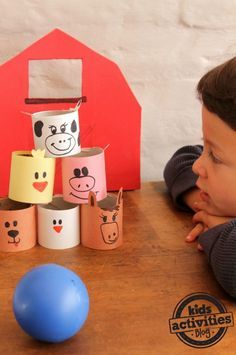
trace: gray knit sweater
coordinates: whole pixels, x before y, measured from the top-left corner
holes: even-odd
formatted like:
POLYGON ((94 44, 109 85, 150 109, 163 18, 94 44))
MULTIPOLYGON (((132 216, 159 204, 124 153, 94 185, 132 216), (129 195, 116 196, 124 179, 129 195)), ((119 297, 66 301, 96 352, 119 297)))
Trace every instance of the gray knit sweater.
MULTIPOLYGON (((199 237, 199 242, 203 248, 207 256, 216 278, 219 283, 229 295, 236 298, 236 219, 230 222, 216 226, 203 233, 199 237)), ((183 193, 195 186, 197 176, 192 171, 192 166, 196 159, 201 155, 203 148, 199 145, 195 146, 186 146, 179 149, 168 162, 164 170, 164 178, 169 192, 175 205, 179 208, 186 211, 190 210, 184 203, 182 199, 183 193)))

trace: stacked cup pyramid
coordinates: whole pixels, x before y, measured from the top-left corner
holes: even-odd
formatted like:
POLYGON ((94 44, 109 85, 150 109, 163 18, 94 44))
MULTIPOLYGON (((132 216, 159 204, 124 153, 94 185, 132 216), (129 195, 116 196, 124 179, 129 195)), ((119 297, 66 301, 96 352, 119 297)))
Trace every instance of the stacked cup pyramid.
POLYGON ((5 227, 6 243, 0 246, 1 251, 16 251, 28 249, 35 245, 37 240, 36 235, 38 235, 38 243, 45 247, 55 249, 64 249, 74 247, 80 243, 80 232, 81 234, 81 244, 96 249, 113 249, 122 244, 122 217, 123 211, 122 188, 117 196, 113 194, 107 195, 104 149, 97 147, 80 149, 79 104, 74 109, 64 110, 42 111, 31 114, 35 148, 31 151, 12 151, 12 156, 9 189, 9 198, 0 203, 0 219, 4 218, 5 227), (56 158, 61 158, 62 178, 62 196, 53 196, 55 169, 56 158), (25 222, 19 217, 20 211, 30 221, 30 229, 24 233, 22 227, 25 222), (2 216, 8 208, 11 204, 11 217, 2 216), (38 224, 37 232, 34 230, 38 224))

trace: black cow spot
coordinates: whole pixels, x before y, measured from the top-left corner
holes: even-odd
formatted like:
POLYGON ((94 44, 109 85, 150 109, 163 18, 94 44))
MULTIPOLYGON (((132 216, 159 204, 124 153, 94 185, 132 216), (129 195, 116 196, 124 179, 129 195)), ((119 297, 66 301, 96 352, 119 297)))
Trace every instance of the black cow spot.
POLYGON ((73 132, 73 133, 77 131, 77 125, 75 120, 73 120, 71 124, 71 132, 73 132))
POLYGON ((42 131, 43 125, 44 125, 42 121, 37 121, 36 123, 35 121, 34 127, 34 131, 37 137, 41 137, 42 135, 42 131))

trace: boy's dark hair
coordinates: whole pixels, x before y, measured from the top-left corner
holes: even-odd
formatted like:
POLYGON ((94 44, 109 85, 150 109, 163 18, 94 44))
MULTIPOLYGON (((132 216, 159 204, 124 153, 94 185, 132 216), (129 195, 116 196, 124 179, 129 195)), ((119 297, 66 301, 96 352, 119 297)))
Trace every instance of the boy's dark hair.
POLYGON ((197 86, 197 91, 199 98, 207 109, 211 112, 216 114, 227 124, 233 129, 236 130, 236 57, 235 57, 216 67, 204 75, 200 80, 197 86))

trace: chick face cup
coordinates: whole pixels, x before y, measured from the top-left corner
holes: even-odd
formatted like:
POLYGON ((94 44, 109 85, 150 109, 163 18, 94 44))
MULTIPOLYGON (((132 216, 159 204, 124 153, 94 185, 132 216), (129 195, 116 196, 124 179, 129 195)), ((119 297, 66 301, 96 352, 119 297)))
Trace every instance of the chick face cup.
POLYGON ((9 196, 12 200, 29 203, 48 203, 52 201, 53 192, 55 169, 55 158, 47 158, 44 156, 45 152, 44 150, 32 150, 31 152, 27 151, 16 151, 12 153, 9 192, 9 196))

